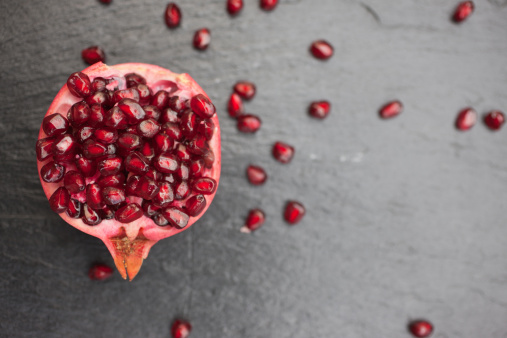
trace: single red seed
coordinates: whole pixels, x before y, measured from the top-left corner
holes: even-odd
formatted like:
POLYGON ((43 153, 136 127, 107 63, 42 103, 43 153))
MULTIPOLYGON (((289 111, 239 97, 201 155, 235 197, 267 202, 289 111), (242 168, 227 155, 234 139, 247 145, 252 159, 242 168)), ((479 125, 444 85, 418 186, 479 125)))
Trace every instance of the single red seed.
POLYGON ((110 187, 123 188, 125 184, 125 175, 122 173, 115 174, 117 175, 102 176, 97 179, 96 183, 102 188, 110 187))
POLYGON ((118 222, 123 223, 130 223, 140 218, 144 215, 144 213, 141 207, 136 203, 130 203, 118 209, 115 213, 115 218, 118 222))
POLYGON ((95 264, 95 265, 91 267, 88 273, 89 278, 92 280, 100 280, 100 281, 108 279, 112 276, 113 272, 112 268, 104 264, 95 264))
POLYGON ((248 114, 244 115, 238 116, 237 121, 237 127, 239 131, 246 133, 253 133, 257 132, 260 128, 262 123, 261 119, 257 116, 252 114, 248 114))
POLYGON ((124 189, 119 188, 115 187, 107 187, 103 189, 102 190, 102 196, 104 200, 104 202, 108 205, 117 205, 125 201, 125 197, 126 198, 124 189))
POLYGON ((86 197, 87 203, 92 209, 96 210, 103 209, 106 205, 103 198, 102 193, 102 188, 96 183, 92 183, 94 184, 89 184, 86 189, 86 197))
POLYGON ((82 59, 87 63, 91 65, 98 62, 105 62, 105 54, 103 50, 100 47, 96 46, 91 46, 87 48, 82 50, 81 53, 82 59))
POLYGON ((181 141, 183 137, 183 134, 179 125, 176 123, 166 122, 162 127, 162 132, 169 136, 172 139, 176 141, 181 141))
POLYGON ((204 172, 205 165, 203 159, 198 159, 191 162, 189 168, 189 173, 190 177, 195 178, 202 177, 202 176, 204 172))
POLYGON ((177 200, 182 200, 188 197, 191 191, 187 181, 179 181, 175 183, 174 188, 175 197, 173 197, 177 200))
POLYGON ((51 183, 55 183, 61 181, 64 176, 65 170, 65 166, 63 166, 59 164, 52 161, 47 163, 41 168, 40 173, 41 177, 44 182, 51 183))
POLYGON ((305 214, 305 210, 304 206, 300 203, 296 201, 289 201, 286 206, 284 216, 285 220, 292 225, 297 223, 301 221, 301 220, 305 214))
POLYGON ((152 200, 159 191, 159 186, 158 186, 156 181, 146 176, 143 176, 139 178, 139 182, 137 184, 136 191, 135 191, 137 196, 141 197, 146 200, 152 200))
POLYGON ((188 109, 182 114, 180 124, 180 128, 184 136, 188 139, 192 138, 196 134, 198 125, 198 118, 195 113, 191 111, 193 110, 188 109))
POLYGON ((85 177, 91 177, 95 175, 97 167, 96 163, 94 160, 86 158, 87 157, 78 157, 75 162, 78 169, 83 175, 85 177))
POLYGON ((87 204, 85 203, 83 206, 83 214, 82 218, 81 218, 84 223, 91 226, 97 225, 101 223, 102 219, 98 213, 97 211, 96 211, 87 204))
POLYGON ((255 96, 256 92, 256 87, 254 83, 247 81, 240 81, 235 84, 233 88, 234 92, 242 98, 246 100, 250 100, 255 96))
POLYGON ((158 154, 171 151, 173 149, 174 145, 174 141, 169 135, 161 133, 157 134, 153 137, 152 145, 156 154, 158 154))
POLYGON ((130 195, 137 196, 137 188, 139 184, 140 176, 138 176, 134 175, 129 177, 126 184, 126 191, 127 195, 130 195))
POLYGON ((244 109, 242 100, 240 96, 236 93, 232 93, 228 104, 228 109, 229 115, 233 118, 235 118, 244 113, 244 109))
POLYGON ((159 226, 165 226, 169 225, 169 223, 165 217, 162 214, 158 213, 156 215, 152 216, 152 218, 155 224, 156 224, 159 226))
POLYGON ((137 130, 140 135, 147 138, 151 138, 157 134, 160 130, 161 129, 160 124, 155 120, 151 119, 147 119, 142 121, 137 125, 137 130))
POLYGON ((77 200, 73 199, 70 199, 66 213, 69 217, 76 219, 80 218, 82 215, 82 203, 77 200))
POLYGON ((392 118, 400 114, 403 110, 403 105, 400 101, 396 100, 394 101, 389 102, 380 108, 379 112, 379 116, 384 119, 392 118))
POLYGON ((197 134, 196 136, 187 142, 187 148, 191 153, 195 155, 202 156, 206 154, 209 150, 209 146, 206 139, 203 135, 197 134))
POLYGON ((270 11, 274 9, 278 3, 278 0, 260 0, 260 8, 266 11, 270 11))
POLYGON ((127 87, 128 88, 134 87, 138 85, 139 84, 145 84, 147 83, 146 79, 142 76, 136 73, 129 73, 125 75, 125 76, 127 87))
POLYGON ((64 177, 64 185, 67 190, 71 193, 78 193, 85 190, 86 186, 85 178, 84 178, 82 174, 77 171, 73 170, 71 170, 66 173, 64 177))
POLYGON ((164 108, 161 114, 160 122, 163 124, 167 123, 168 122, 174 123, 178 123, 179 120, 178 113, 170 108, 164 108))
POLYGON ((153 94, 150 88, 145 84, 139 84, 134 88, 138 91, 139 95, 139 103, 142 105, 146 105, 150 103, 152 98, 153 94))
POLYGON ((55 154, 53 158, 55 162, 61 165, 67 166, 68 165, 76 158, 76 154, 74 153, 68 153, 70 154, 61 155, 57 155, 55 154))
POLYGON ((295 151, 294 147, 291 146, 283 142, 278 141, 274 145, 272 151, 273 155, 275 159, 284 164, 289 163, 292 159, 294 155, 295 151))
POLYGON ((191 182, 191 187, 194 192, 205 195, 210 195, 214 193, 216 191, 217 185, 216 181, 214 179, 207 177, 202 177, 191 182))
POLYGON ((187 101, 180 100, 178 96, 174 96, 169 99, 168 104, 169 108, 170 108, 175 111, 179 114, 183 113, 188 107, 187 101))
POLYGON ((334 49, 332 45, 328 42, 324 40, 317 40, 312 43, 310 47, 310 51, 315 58, 322 60, 326 60, 333 56, 334 52, 334 49))
POLYGON ((55 113, 44 118, 42 123, 42 127, 45 133, 49 137, 54 136, 58 136, 65 133, 69 127, 69 123, 67 119, 61 115, 57 113, 55 113))
POLYGON ((265 220, 265 216, 264 212, 260 209, 254 209, 250 210, 249 214, 246 219, 244 227, 240 230, 243 232, 249 233, 258 229, 264 224, 265 220))
POLYGON ((154 168, 152 168, 150 167, 146 173, 145 175, 153 180, 158 181, 162 181, 163 177, 163 174, 159 172, 154 168))
POLYGON ((193 217, 197 216, 205 209, 206 205, 206 200, 204 196, 205 195, 200 194, 199 195, 195 195, 191 197, 187 200, 185 204, 188 215, 192 216, 193 217))
POLYGON ((128 120, 130 124, 135 124, 145 118, 145 113, 141 106, 135 101, 131 99, 125 98, 127 99, 122 99, 119 103, 118 101, 118 106, 123 113, 128 117, 128 120))
POLYGON ((91 127, 86 125, 76 130, 75 131, 74 135, 79 143, 83 143, 92 136, 95 130, 91 127))
POLYGON ((473 2, 471 1, 461 1, 457 6, 453 14, 452 19, 455 23, 459 23, 462 22, 468 18, 473 12, 475 7, 473 2))
POLYGON ((139 92, 136 88, 133 87, 129 88, 120 90, 116 90, 113 94, 112 101, 113 103, 117 103, 124 99, 129 99, 135 101, 137 104, 140 100, 140 94, 139 92))
POLYGON ((214 152, 210 149, 209 149, 207 150, 206 150, 203 156, 204 164, 206 168, 211 169, 215 160, 214 152))
POLYGON ((116 205, 118 206, 107 206, 104 208, 98 211, 99 214, 102 219, 103 220, 107 220, 114 219, 115 210, 112 208, 117 207, 118 207, 121 205, 116 205))
POLYGON ((95 128, 100 127, 104 124, 105 120, 106 113, 104 109, 101 104, 92 104, 90 107, 90 115, 88 120, 88 124, 93 127, 95 128))
POLYGON ((178 168, 174 173, 176 177, 180 180, 188 180, 189 176, 189 166, 187 162, 181 162, 179 167, 178 168))
POLYGON ((142 140, 140 136, 135 134, 129 133, 124 133, 118 137, 117 144, 117 145, 125 150, 129 151, 133 150, 138 149, 142 146, 142 140))
POLYGON ((170 28, 175 28, 179 26, 181 21, 182 16, 181 12, 179 8, 175 3, 172 2, 167 5, 164 17, 165 19, 166 25, 170 28))
POLYGON ((160 117, 161 117, 161 113, 160 109, 153 105, 147 105, 143 106, 143 108, 144 112, 145 110, 146 118, 150 118, 154 120, 159 121, 160 117))
POLYGON ((229 14, 233 16, 236 15, 242 10, 243 6, 243 0, 227 0, 227 10, 229 14))
POLYGON ((53 151, 54 155, 63 155, 74 154, 78 145, 76 140, 73 135, 68 134, 64 134, 57 137, 53 145, 53 151))
POLYGON ((113 128, 108 127, 105 127, 97 129, 93 132, 93 138, 97 141, 103 144, 111 144, 117 141, 118 139, 118 131, 113 128))
POLYGON ((185 227, 188 223, 189 219, 189 215, 178 207, 169 207, 161 211, 163 216, 164 216, 171 226, 173 226, 179 229, 181 229, 185 227))
POLYGON ((168 92, 164 90, 159 90, 153 97, 150 104, 156 107, 160 110, 164 109, 168 104, 170 99, 169 94, 168 92))
POLYGON ((153 164, 158 171, 162 173, 166 173, 167 174, 175 172, 178 168, 180 164, 179 158, 175 155, 170 153, 161 153, 160 155, 156 156, 153 160, 153 164))
POLYGON ((143 153, 137 152, 132 152, 126 157, 124 161, 126 170, 137 175, 143 175, 148 172, 149 168, 150 168, 148 159, 141 154, 143 153))
POLYGON ((154 149, 149 142, 145 142, 141 148, 140 153, 149 161, 151 161, 155 155, 155 153, 154 149))
POLYGON ((468 107, 466 108, 465 108, 459 112, 455 122, 455 125, 458 130, 465 131, 471 129, 475 124, 477 120, 477 114, 475 110, 472 108, 468 107))
POLYGON ((37 141, 36 145, 36 149, 37 159, 40 161, 42 161, 53 155, 53 146, 55 139, 56 138, 49 137, 47 138, 41 139, 37 141))
POLYGON ((212 139, 214 132, 215 126, 212 120, 210 119, 204 119, 198 126, 198 132, 203 135, 208 141, 212 139))
POLYGON ((115 106, 107 112, 105 118, 104 122, 105 126, 111 127, 115 129, 121 129, 119 130, 126 129, 128 126, 128 120, 126 115, 122 112, 118 106, 115 106))
POLYGON ((431 323, 425 320, 418 320, 411 322, 409 325, 409 330, 414 337, 421 338, 429 337, 433 331, 433 327, 431 323))
POLYGON ((91 83, 89 77, 85 74, 81 72, 77 72, 70 75, 67 81, 67 87, 71 93, 73 95, 77 97, 84 98, 88 96, 92 93, 91 88, 91 83))
POLYGON ((484 116, 484 122, 489 129, 494 130, 499 130, 503 125, 505 121, 505 117, 503 113, 501 111, 497 110, 493 110, 484 116))
POLYGON ((171 202, 174 200, 174 192, 173 188, 169 182, 158 182, 159 189, 157 193, 152 199, 154 205, 161 208, 165 207, 171 202))
POLYGON ((67 115, 67 118, 71 125, 76 128, 81 126, 85 124, 88 120, 91 114, 91 112, 90 108, 86 102, 85 101, 81 101, 76 103, 70 108, 70 109, 67 115))
MULTIPOLYGON (((85 157, 89 159, 97 158, 106 155, 108 150, 106 146, 101 143, 96 141, 92 139, 88 139, 83 143, 82 148, 82 152, 84 156, 85 157)), ((87 177, 86 174, 85 177, 87 177)))
POLYGON ((211 35, 209 29, 205 28, 201 28, 195 32, 193 40, 193 45, 195 49, 200 50, 202 51, 207 49, 210 43, 211 39, 211 35))
POLYGON ((107 89, 106 87, 108 83, 109 82, 105 79, 101 77, 97 77, 92 81, 91 85, 92 87, 92 92, 97 92, 104 91, 107 89))
POLYGON ((205 95, 201 94, 196 94, 198 95, 193 96, 190 101, 190 106, 193 112, 199 116, 200 118, 205 119, 212 118, 216 111, 215 107, 213 104, 205 95))
POLYGON ((66 188, 64 187, 58 187, 52 195, 49 200, 49 203, 52 210, 57 213, 62 213, 67 210, 69 202, 70 202, 70 195, 66 188))
POLYGON ((308 111, 309 115, 315 118, 322 119, 326 118, 329 114, 331 105, 328 101, 315 101, 310 104, 308 111))
POLYGON ((253 185, 260 185, 264 184, 267 179, 267 175, 265 171, 262 167, 253 165, 249 165, 246 171, 249 182, 253 185))
POLYGON ((85 100, 85 102, 90 106, 94 104, 98 104, 103 105, 109 107, 113 105, 110 101, 109 93, 106 91, 98 91, 88 96, 85 100))
POLYGON ((102 159, 97 163, 97 167, 102 176, 106 176, 113 175, 117 174, 122 168, 123 160, 122 158, 118 156, 111 155, 103 159, 102 159))

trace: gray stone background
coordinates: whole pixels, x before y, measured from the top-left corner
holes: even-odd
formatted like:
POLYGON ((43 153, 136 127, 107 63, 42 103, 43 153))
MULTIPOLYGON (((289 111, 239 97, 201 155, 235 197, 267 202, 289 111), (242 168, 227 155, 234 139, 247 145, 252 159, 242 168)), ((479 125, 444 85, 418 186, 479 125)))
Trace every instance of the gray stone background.
POLYGON ((4 0, 0 1, 0 196, 0 337, 168 337, 172 318, 183 315, 193 323, 192 337, 288 337, 407 338, 406 323, 413 318, 427 318, 435 324, 434 338, 507 338, 507 225, 505 221, 507 166, 506 148, 507 130, 492 133, 480 123, 467 133, 456 132, 453 125, 458 109, 471 105, 481 114, 495 108, 507 111, 507 1, 477 0, 475 13, 462 25, 452 24, 449 19, 457 1, 427 0, 315 0, 283 0, 271 14, 260 11, 256 0, 246 0, 241 16, 231 19, 225 11, 225 0, 179 0, 184 17, 181 28, 170 32, 162 20, 166 0, 116 0, 108 7, 94 1, 4 0), (117 273, 107 282, 91 282, 86 275, 91 261, 113 262, 101 241, 71 228, 50 210, 37 177, 34 147, 42 116, 70 73, 84 68, 79 51, 94 43, 105 48, 108 63, 144 62, 191 74, 215 101, 221 121, 223 173, 218 194, 206 215, 187 231, 156 244, 134 282, 124 282, 117 273), (245 107, 262 118, 263 126, 255 136, 238 133, 225 105, 234 82, 245 78, 258 84, 257 97, 245 107), (307 207, 307 216, 293 228, 284 223, 281 212, 287 199, 299 199, 307 207), (265 226, 251 236, 239 232, 249 208, 262 207, 268 216, 265 226), (335 56, 327 62, 316 61, 308 54, 309 43, 323 37, 335 46, 335 56), (292 164, 282 166, 271 157, 271 145, 280 139, 297 147, 292 164), (330 99, 333 111, 325 122, 310 119, 305 112, 310 100, 330 99), (264 166, 270 175, 266 186, 252 187, 246 181, 244 171, 249 162, 264 166), (402 99, 406 110, 396 118, 385 122, 377 117, 377 108, 390 99, 402 99), (212 33, 211 48, 202 54, 191 47, 193 32, 200 27, 209 27, 212 33))

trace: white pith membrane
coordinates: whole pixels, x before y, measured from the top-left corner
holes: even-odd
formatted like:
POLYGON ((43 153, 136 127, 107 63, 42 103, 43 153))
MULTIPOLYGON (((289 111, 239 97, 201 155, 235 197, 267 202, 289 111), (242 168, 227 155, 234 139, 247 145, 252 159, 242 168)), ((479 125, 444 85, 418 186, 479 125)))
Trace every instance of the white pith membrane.
MULTIPOLYGON (((181 230, 171 226, 162 227, 155 224, 152 219, 144 215, 131 223, 120 223, 114 219, 108 220, 102 220, 100 224, 92 226, 85 224, 82 220, 69 217, 66 212, 59 214, 67 223, 86 233, 99 238, 103 241, 109 250, 122 277, 132 280, 138 272, 144 259, 148 256, 149 250, 157 241, 174 235, 188 228, 198 220, 208 209, 216 193, 216 189, 213 194, 204 196, 206 200, 206 206, 200 214, 194 217, 190 217, 187 226, 181 230)), ((176 96, 185 101, 198 94, 202 94, 209 98, 199 85, 187 74, 177 74, 158 66, 139 63, 131 63, 108 66, 99 62, 81 71, 89 76, 91 82, 97 77, 119 80, 107 85, 108 90, 114 87, 121 89, 127 89, 124 75, 130 73, 136 73, 144 77, 153 94, 160 90, 167 90, 171 96, 176 96), (178 89, 174 91, 174 83, 178 84, 178 89)), ((217 113, 211 119, 215 126, 212 139, 208 141, 208 146, 214 151, 215 160, 211 169, 205 168, 203 176, 213 178, 218 185, 221 167, 220 140, 220 132, 217 113)), ((45 116, 58 113, 65 117, 71 106, 75 103, 84 100, 71 94, 65 84, 53 101, 45 116)), ((46 196, 48 200, 56 189, 63 186, 63 179, 57 183, 48 183, 43 181, 40 175, 41 168, 47 163, 53 161, 53 157, 51 156, 43 161, 38 161, 38 173, 46 196)), ((191 192, 185 200, 171 202, 170 206, 182 207, 187 199, 197 194, 191 192)), ((142 198, 133 196, 127 196, 126 203, 137 203, 141 206, 142 198)), ((71 193, 71 198, 84 202, 86 192, 82 192, 76 195, 71 193)), ((94 176, 86 179, 86 185, 93 183, 101 175, 97 172, 94 176)), ((78 170, 74 163, 66 165, 66 172, 73 170, 78 170)), ((38 138, 39 140, 47 137, 41 126, 38 138)), ((175 146, 180 142, 175 141, 175 146)))

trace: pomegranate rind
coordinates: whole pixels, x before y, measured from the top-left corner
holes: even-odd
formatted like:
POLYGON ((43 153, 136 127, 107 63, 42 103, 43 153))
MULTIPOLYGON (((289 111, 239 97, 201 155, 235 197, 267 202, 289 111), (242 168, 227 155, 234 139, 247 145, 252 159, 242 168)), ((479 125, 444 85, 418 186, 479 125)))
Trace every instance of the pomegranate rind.
MULTIPOLYGON (((215 196, 216 192, 206 196, 207 203, 202 213, 194 217, 190 217, 188 224, 183 230, 171 227, 160 227, 154 223, 152 219, 145 216, 131 223, 120 223, 115 220, 104 220, 96 226, 90 226, 83 223, 81 219, 73 219, 65 213, 58 214, 68 223, 83 232, 101 239, 108 248, 122 277, 132 280, 140 269, 143 259, 147 258, 150 249, 155 243, 164 238, 170 237, 187 229, 191 226, 206 212, 215 196)), ((198 94, 202 94, 209 98, 202 88, 187 74, 178 74, 159 66, 141 63, 128 63, 111 66, 99 62, 81 71, 90 77, 90 81, 97 77, 101 77, 109 79, 122 76, 129 73, 137 73, 143 76, 154 92, 165 89, 184 99, 188 99, 198 94), (174 83, 178 84, 178 89, 174 92, 174 83)), ((206 172, 206 176, 213 178, 218 184, 221 170, 221 148, 220 131, 218 118, 216 113, 212 118, 215 128, 212 139, 207 142, 214 152, 215 160, 213 167, 206 172)), ((68 110, 73 104, 82 100, 72 95, 65 84, 60 90, 51 104, 44 117, 56 113, 66 116, 68 110)), ((47 159, 43 161, 37 161, 39 176, 44 191, 48 200, 61 183, 47 183, 41 180, 40 171, 42 166, 53 159, 47 159)), ((38 139, 46 138, 47 136, 44 132, 41 124, 38 139)), ((115 85, 122 89, 126 88, 126 83, 117 82, 115 85)), ((87 184, 94 181, 97 177, 86 178, 87 184)), ((67 167, 67 171, 76 169, 73 163, 67 167)), ((129 199, 134 202, 141 202, 133 198, 129 199)), ((181 201, 182 206, 185 201, 181 201)))

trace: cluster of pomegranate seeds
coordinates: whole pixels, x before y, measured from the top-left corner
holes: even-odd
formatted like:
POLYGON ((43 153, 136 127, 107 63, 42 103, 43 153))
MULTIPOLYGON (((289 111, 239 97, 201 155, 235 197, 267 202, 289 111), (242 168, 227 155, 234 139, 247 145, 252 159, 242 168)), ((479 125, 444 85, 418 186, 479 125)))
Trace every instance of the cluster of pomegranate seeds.
POLYGON ((332 45, 328 42, 324 40, 317 40, 312 43, 310 47, 310 51, 315 58, 322 60, 326 60, 332 57, 334 53, 334 49, 332 45))
POLYGON ((49 199, 51 208, 58 213, 66 212, 69 217, 80 218, 85 224, 93 226, 112 218, 121 223, 130 223, 144 216, 150 217, 157 225, 184 228, 191 217, 200 215, 206 207, 206 196, 216 193, 217 182, 205 174, 214 164, 214 155, 208 143, 213 137, 215 126, 211 119, 216 113, 215 107, 205 95, 197 94, 188 100, 174 96, 163 90, 153 94, 142 75, 132 73, 124 75, 127 88, 113 91, 107 89, 108 79, 96 78, 91 82, 86 74, 79 72, 71 75, 66 84, 72 95, 85 99, 71 106, 66 117, 55 113, 44 118, 42 127, 47 136, 36 143, 37 158, 41 161, 47 161, 39 172, 44 182, 61 184, 49 199), (109 100, 88 104, 90 98, 98 96, 104 94, 109 100))
POLYGON ((467 19, 473 12, 474 10, 474 3, 471 1, 463 1, 458 4, 452 16, 452 20, 457 23, 460 23, 467 19))
POLYGON ((260 7, 261 9, 266 11, 270 11, 274 9, 278 3, 278 0, 260 0, 260 7))
POLYGON ((466 131, 472 128, 475 124, 477 120, 477 114, 475 110, 473 108, 467 107, 460 111, 457 116, 455 123, 457 129, 462 131, 466 131))
POLYGON ((505 121, 505 117, 503 113, 502 112, 497 110, 493 110, 488 113, 484 116, 484 122, 488 128, 495 131, 500 129, 503 125, 505 121))
POLYGON ((164 16, 165 21, 167 26, 172 29, 178 27, 180 24, 182 16, 180 9, 178 5, 172 2, 167 5, 164 16))
POLYGON ((260 209, 251 209, 246 219, 245 224, 241 229, 240 231, 245 233, 249 233, 254 231, 258 229, 264 224, 265 220, 265 216, 264 212, 260 209))
POLYGON ((207 49, 210 43, 211 39, 211 35, 209 29, 205 28, 201 28, 196 31, 194 35, 193 41, 193 45, 195 49, 203 51, 207 49))
POLYGON ((239 14, 243 7, 243 0, 227 0, 226 6, 227 8, 228 13, 232 16, 239 14))
POLYGON ((253 185, 261 185, 265 183, 267 179, 267 175, 265 171, 262 167, 253 165, 249 165, 246 171, 249 182, 253 185))
POLYGON ((322 101, 315 101, 311 103, 308 109, 308 111, 309 115, 315 118, 319 119, 323 119, 327 117, 330 111, 331 106, 330 102, 324 100, 322 101))
POLYGON ((251 114, 244 114, 243 100, 252 100, 256 93, 256 87, 254 83, 247 81, 238 81, 233 87, 233 92, 230 97, 228 107, 229 116, 237 119, 237 129, 244 133, 254 133, 260 129, 262 122, 258 116, 251 114))
POLYGON ((187 321, 182 319, 176 319, 173 323, 171 329, 172 338, 185 338, 189 337, 192 328, 191 324, 187 321))
POLYGON ((107 265, 103 264, 94 264, 89 270, 88 275, 91 280, 100 280, 100 281, 108 279, 112 276, 113 272, 113 269, 107 265))
POLYGON ((295 201, 289 201, 286 206, 285 210, 284 215, 285 220, 292 225, 296 224, 301 221, 301 220, 305 214, 305 209, 303 205, 299 202, 295 201))
POLYGON ((380 108, 379 112, 379 116, 384 119, 392 118, 400 114, 403 110, 403 106, 401 102, 397 100, 389 102, 380 108))
POLYGON ((283 142, 277 141, 273 146, 272 153, 275 159, 284 164, 285 164, 289 163, 292 159, 294 155, 295 151, 294 147, 290 146, 290 145, 283 142))
POLYGON ((409 324, 409 330, 411 334, 415 337, 420 338, 424 338, 428 337, 432 334, 433 330, 433 327, 431 323, 425 320, 417 320, 409 324))
POLYGON ((96 46, 90 46, 90 47, 83 49, 81 52, 82 59, 87 63, 91 65, 98 62, 105 62, 105 53, 100 47, 96 46))

